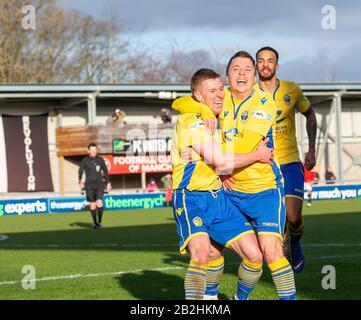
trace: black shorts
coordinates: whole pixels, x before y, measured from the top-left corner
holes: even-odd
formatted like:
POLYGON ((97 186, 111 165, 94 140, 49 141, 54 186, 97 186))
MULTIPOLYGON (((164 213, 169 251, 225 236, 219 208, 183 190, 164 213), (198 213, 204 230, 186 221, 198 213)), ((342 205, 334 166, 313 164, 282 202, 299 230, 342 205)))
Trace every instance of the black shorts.
POLYGON ((96 200, 101 200, 103 199, 104 191, 104 185, 99 185, 97 186, 91 186, 86 188, 86 197, 88 202, 96 202, 96 200))

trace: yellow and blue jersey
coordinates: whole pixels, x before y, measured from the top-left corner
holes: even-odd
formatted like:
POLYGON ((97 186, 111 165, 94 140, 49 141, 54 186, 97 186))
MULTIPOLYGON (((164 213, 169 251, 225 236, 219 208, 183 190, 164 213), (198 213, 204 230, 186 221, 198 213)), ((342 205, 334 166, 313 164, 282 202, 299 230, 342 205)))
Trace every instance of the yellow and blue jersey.
MULTIPOLYGON (((269 137, 268 147, 277 149, 275 138, 276 114, 276 105, 271 96, 266 93, 256 89, 253 90, 250 96, 242 101, 238 101, 233 97, 228 88, 225 92, 225 100, 222 112, 219 116, 223 135, 223 140, 226 144, 226 152, 237 152, 237 141, 242 138, 244 131, 248 130, 258 133, 264 137, 269 137)), ((279 187, 283 187, 283 180, 276 155, 271 164, 258 162, 243 168, 235 170, 232 175, 236 182, 234 186, 235 191, 247 193, 255 193, 279 187)))
MULTIPOLYGON (((192 157, 193 161, 189 163, 182 160, 180 154, 184 148, 188 148, 194 145, 204 143, 212 139, 212 136, 208 132, 199 114, 186 113, 178 117, 174 133, 172 151, 173 177, 173 212, 179 237, 179 247, 182 254, 186 253, 186 249, 189 242, 193 237, 207 234, 217 242, 227 247, 234 241, 245 234, 254 232, 251 226, 245 217, 239 214, 237 209, 226 199, 225 194, 221 186, 219 177, 216 173, 214 166, 210 164, 206 164, 204 160, 199 154, 192 150, 192 157)), ((222 144, 222 139, 220 130, 216 130, 213 139, 222 144)))
MULTIPOLYGON (((186 189, 190 191, 198 190, 199 191, 216 190, 220 189, 221 185, 219 177, 216 173, 214 166, 211 164, 207 164, 201 156, 192 149, 191 148, 193 162, 186 162, 181 158, 180 154, 183 149, 191 147, 191 146, 209 141, 212 137, 206 129, 200 114, 187 113, 178 116, 174 132, 172 150, 173 182, 172 190, 182 189, 186 189)), ((221 143, 221 136, 217 131, 212 138, 221 143)))
MULTIPOLYGON (((276 103, 277 110, 277 114, 275 130, 275 139, 277 147, 275 150, 275 154, 278 158, 281 165, 300 161, 299 153, 297 145, 296 134, 295 115, 296 109, 302 113, 306 112, 310 106, 310 102, 304 95, 301 89, 296 83, 279 80, 276 88, 273 93, 273 98, 276 103)), ((258 83, 254 86, 256 90, 261 90, 258 83)))

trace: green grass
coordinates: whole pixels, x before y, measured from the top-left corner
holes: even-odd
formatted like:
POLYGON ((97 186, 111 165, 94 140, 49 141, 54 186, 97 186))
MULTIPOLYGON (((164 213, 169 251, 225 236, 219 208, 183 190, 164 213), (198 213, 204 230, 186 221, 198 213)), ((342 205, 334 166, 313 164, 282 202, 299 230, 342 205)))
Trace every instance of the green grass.
MULTIPOLYGON (((183 279, 188 258, 178 254, 176 233, 171 209, 155 209, 153 210, 140 210, 105 212, 103 230, 91 230, 90 213, 71 213, 56 215, 38 215, 6 216, 0 217, 0 234, 7 235, 8 239, 0 242, 0 299, 183 299, 183 279), (20 282, 24 276, 21 272, 24 265, 31 265, 35 267, 37 280, 35 290, 24 290, 20 282), (5 281, 16 281, 5 285, 5 281)), ((303 273, 296 275, 298 299, 361 299, 361 200, 347 200, 343 201, 316 201, 311 208, 305 207, 304 212, 306 229, 303 240, 306 259, 306 267, 303 273), (321 284, 323 275, 321 271, 324 265, 333 265, 336 269, 336 290, 323 290, 321 284)), ((230 299, 234 293, 237 279, 236 275, 239 260, 234 253, 227 251, 225 257, 225 272, 221 282, 221 299, 230 299)), ((264 268, 264 273, 250 299, 276 299, 276 293, 267 268, 264 268)))

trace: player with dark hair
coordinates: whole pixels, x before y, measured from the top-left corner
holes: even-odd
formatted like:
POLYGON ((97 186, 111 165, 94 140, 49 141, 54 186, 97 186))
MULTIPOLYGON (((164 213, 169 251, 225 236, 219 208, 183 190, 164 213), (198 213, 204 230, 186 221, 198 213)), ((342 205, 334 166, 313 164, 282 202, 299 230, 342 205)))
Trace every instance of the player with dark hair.
POLYGON ((106 165, 104 159, 97 155, 97 147, 95 143, 90 143, 88 146, 88 156, 82 159, 79 169, 79 186, 81 190, 85 189, 86 193, 87 200, 89 201, 90 211, 92 216, 94 229, 101 228, 102 224, 103 206, 104 182, 105 182, 107 190, 111 190, 111 184, 109 179, 108 170, 106 165), (86 177, 85 184, 82 179, 84 172, 86 177))
POLYGON ((259 49, 256 55, 257 65, 259 80, 255 88, 271 93, 276 104, 277 108, 277 113, 275 139, 277 146, 275 153, 279 160, 284 178, 285 193, 286 199, 286 211, 287 221, 290 237, 290 249, 286 238, 284 248, 285 253, 292 262, 293 269, 296 273, 300 273, 304 267, 304 257, 301 244, 301 239, 304 229, 304 223, 302 215, 302 211, 304 192, 304 173, 303 166, 308 170, 312 170, 316 163, 315 150, 315 142, 317 130, 317 125, 316 116, 311 106, 310 102, 304 95, 299 86, 295 83, 278 79, 276 74, 279 68, 278 60, 279 56, 278 52, 272 47, 264 47, 259 49), (306 117, 306 126, 308 138, 308 151, 305 155, 304 164, 301 162, 297 145, 296 132, 295 117, 296 109, 306 117))

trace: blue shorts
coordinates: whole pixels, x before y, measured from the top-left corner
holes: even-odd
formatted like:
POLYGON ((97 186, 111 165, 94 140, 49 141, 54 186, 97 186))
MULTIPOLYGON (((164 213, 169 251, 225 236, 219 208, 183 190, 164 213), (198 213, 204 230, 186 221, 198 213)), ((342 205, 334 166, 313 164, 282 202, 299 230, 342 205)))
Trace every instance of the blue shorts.
POLYGON ((285 205, 285 201, 283 188, 277 188, 255 193, 244 193, 236 191, 226 191, 225 194, 236 207, 239 211, 243 213, 251 224, 258 235, 267 234, 272 234, 282 239, 283 239, 286 216, 285 205))
POLYGON ((207 235, 216 242, 227 247, 234 241, 246 234, 254 232, 251 225, 248 221, 226 197, 224 193, 223 189, 215 192, 207 191, 189 191, 185 189, 173 191, 173 210, 177 232, 180 238, 179 245, 181 254, 184 254, 189 241, 194 237, 202 234, 207 235))
POLYGON ((304 199, 304 170, 302 162, 293 162, 281 165, 280 168, 284 178, 284 186, 286 198, 288 196, 299 198, 302 200, 304 199))

